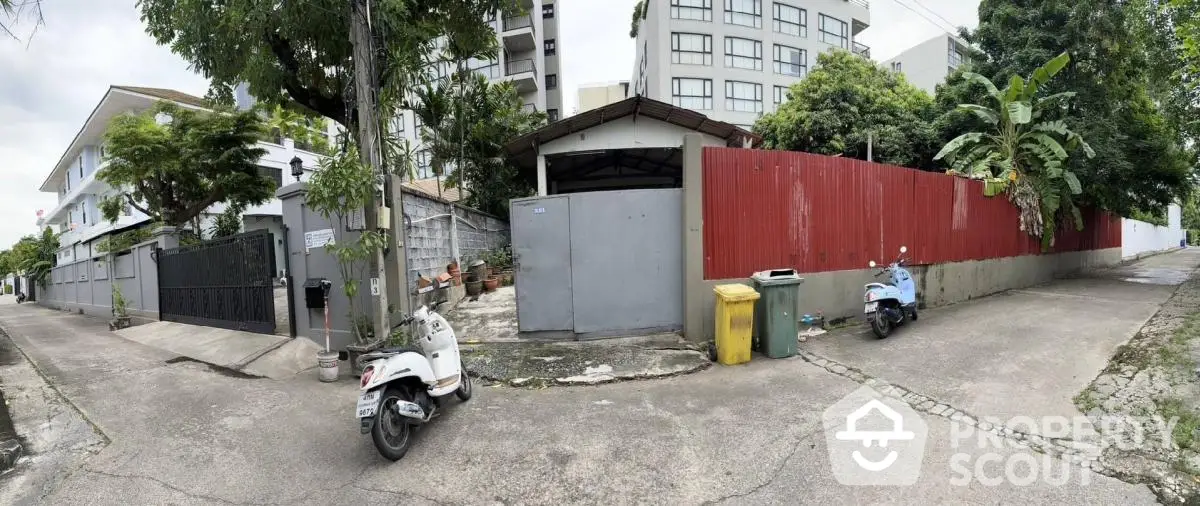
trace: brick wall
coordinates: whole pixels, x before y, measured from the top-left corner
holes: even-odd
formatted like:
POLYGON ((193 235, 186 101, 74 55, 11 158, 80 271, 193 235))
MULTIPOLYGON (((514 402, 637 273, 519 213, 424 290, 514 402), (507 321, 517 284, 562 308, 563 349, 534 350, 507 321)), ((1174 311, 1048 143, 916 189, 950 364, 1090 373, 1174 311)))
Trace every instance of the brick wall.
MULTIPOLYGON (((446 270, 446 266, 453 260, 452 252, 450 210, 452 204, 423 193, 405 189, 404 213, 410 225, 407 236, 408 264, 410 275, 418 273, 432 279, 446 270)), ((456 205, 458 245, 460 256, 464 266, 474 259, 480 258, 486 251, 509 245, 509 223, 496 217, 471 209, 456 205)))

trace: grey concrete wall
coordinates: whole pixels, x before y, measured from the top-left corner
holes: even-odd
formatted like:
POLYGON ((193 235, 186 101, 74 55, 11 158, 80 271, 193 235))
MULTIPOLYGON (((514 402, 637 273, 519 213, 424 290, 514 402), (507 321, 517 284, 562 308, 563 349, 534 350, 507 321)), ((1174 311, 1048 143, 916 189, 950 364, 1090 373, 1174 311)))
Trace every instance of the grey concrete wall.
MULTIPOLYGON (((919 302, 925 307, 936 307, 990 295, 1006 290, 1030 287, 1089 269, 1114 266, 1121 261, 1121 248, 1042 255, 1033 255, 910 267, 911 271, 917 281, 919 302)), ((796 313, 798 317, 822 311, 827 320, 862 317, 864 284, 878 280, 873 269, 854 270, 801 274, 806 279, 800 288, 796 313)), ((689 316, 698 319, 699 331, 686 334, 689 340, 700 342, 713 339, 715 296, 712 290, 716 285, 730 283, 751 284, 747 278, 723 280, 702 280, 692 285, 697 292, 697 306, 689 316)))
POLYGON ((442 200, 432 196, 406 189, 404 197, 404 212, 410 225, 407 234, 407 248, 410 279, 415 279, 417 273, 431 279, 446 271, 446 267, 453 259, 452 230, 450 214, 453 205, 457 223, 454 227, 457 238, 459 256, 464 267, 472 260, 480 258, 488 251, 508 245, 510 241, 508 223, 500 218, 442 200))
POLYGON ((112 316, 112 295, 111 288, 115 282, 126 301, 128 314, 138 322, 158 320, 158 271, 153 256, 155 249, 163 246, 165 238, 161 237, 133 246, 129 251, 110 257, 106 255, 85 258, 54 267, 44 287, 38 287, 38 303, 47 307, 77 312, 93 316, 108 318, 112 316))

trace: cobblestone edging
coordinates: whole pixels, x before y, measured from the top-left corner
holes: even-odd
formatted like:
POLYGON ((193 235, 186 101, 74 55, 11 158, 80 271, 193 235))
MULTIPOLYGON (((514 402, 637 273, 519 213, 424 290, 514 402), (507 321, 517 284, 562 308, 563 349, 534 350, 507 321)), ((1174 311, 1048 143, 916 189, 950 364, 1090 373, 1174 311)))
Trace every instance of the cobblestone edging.
POLYGON ((903 401, 916 411, 973 427, 977 430, 988 432, 1018 447, 1026 448, 1063 459, 1100 474, 1111 476, 1110 472, 1099 460, 1099 455, 1074 447, 1074 443, 1071 439, 1050 438, 1040 435, 1021 431, 989 422, 940 400, 913 391, 909 389, 866 374, 860 370, 799 349, 798 354, 802 359, 831 373, 870 387, 881 394, 903 401))

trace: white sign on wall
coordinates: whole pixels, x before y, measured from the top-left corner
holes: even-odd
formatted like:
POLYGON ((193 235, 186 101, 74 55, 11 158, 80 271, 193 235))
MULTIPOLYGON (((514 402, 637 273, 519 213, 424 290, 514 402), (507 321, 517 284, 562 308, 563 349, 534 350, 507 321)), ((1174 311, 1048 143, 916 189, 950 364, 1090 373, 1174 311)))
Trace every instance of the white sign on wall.
POLYGON ((323 247, 334 242, 334 233, 333 229, 323 229, 307 232, 305 232, 304 237, 306 250, 313 248, 323 247))

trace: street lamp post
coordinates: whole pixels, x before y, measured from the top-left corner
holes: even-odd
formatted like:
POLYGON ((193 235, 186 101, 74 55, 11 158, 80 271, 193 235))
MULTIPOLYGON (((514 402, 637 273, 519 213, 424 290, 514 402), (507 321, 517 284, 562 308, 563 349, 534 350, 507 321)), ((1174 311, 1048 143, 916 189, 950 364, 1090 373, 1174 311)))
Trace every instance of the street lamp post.
POLYGON ((289 164, 291 168, 291 175, 299 182, 303 173, 303 161, 297 156, 295 156, 290 160, 289 164))

